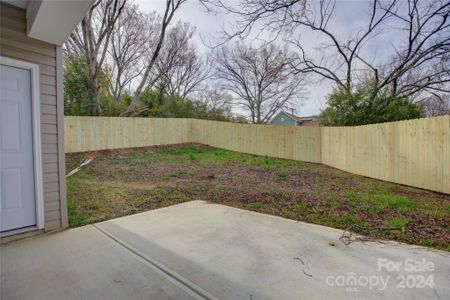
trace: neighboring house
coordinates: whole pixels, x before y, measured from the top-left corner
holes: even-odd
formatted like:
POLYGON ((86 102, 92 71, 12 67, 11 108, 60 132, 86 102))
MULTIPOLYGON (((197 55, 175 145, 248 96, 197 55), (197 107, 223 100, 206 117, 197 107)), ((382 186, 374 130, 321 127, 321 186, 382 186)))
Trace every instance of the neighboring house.
POLYGON ((61 0, 5 1, 0 0, 0 220, 0 235, 5 236, 32 230, 53 230, 68 227, 65 178, 65 160, 63 132, 64 124, 63 93, 63 62, 61 45, 84 16, 94 0, 76 1, 61 0))
POLYGON ((318 120, 317 116, 310 116, 302 117, 289 113, 282 111, 275 116, 275 118, 274 116, 270 122, 270 124, 277 125, 300 126, 320 126, 320 122, 318 120))

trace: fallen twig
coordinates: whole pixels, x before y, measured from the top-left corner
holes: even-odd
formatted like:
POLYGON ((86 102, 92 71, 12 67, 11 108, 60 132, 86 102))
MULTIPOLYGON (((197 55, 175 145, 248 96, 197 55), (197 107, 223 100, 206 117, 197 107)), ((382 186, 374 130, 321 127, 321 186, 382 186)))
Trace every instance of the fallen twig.
MULTIPOLYGON (((302 265, 308 269, 309 271, 309 265, 307 260, 306 263, 302 259, 298 257, 295 257, 292 259, 300 261, 302 265)), ((302 268, 302 270, 303 274, 307 276, 312 278, 313 277, 312 275, 308 273, 302 268)))
MULTIPOLYGON (((354 227, 358 227, 357 225, 353 224, 347 228, 343 231, 341 237, 338 239, 341 240, 345 245, 349 245, 352 243, 356 241, 363 242, 378 242, 382 244, 386 244, 379 239, 366 236, 358 235, 350 230, 354 227)), ((397 227, 373 227, 367 230, 371 232, 378 230, 401 230, 401 228, 397 227)))

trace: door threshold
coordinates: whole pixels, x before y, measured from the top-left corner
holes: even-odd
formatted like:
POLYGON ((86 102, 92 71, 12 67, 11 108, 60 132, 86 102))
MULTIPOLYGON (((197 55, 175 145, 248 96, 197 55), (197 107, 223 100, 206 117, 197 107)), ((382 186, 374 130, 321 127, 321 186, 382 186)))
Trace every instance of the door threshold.
POLYGON ((30 226, 32 227, 27 227, 0 233, 0 245, 2 245, 10 242, 19 240, 38 235, 44 233, 44 229, 39 229, 35 226, 30 226))

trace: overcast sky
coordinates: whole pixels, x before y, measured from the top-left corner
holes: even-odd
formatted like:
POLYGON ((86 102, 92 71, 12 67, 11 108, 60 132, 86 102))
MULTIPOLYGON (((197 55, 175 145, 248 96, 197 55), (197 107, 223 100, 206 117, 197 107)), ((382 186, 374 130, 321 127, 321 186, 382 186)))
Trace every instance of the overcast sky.
MULTIPOLYGON (((175 21, 181 20, 187 22, 196 27, 195 39, 198 47, 202 52, 206 52, 210 51, 203 41, 212 42, 212 37, 219 37, 222 29, 227 27, 233 23, 233 17, 222 12, 218 14, 207 13, 204 7, 200 4, 198 0, 189 0, 176 12, 175 21)), ((370 5, 370 1, 358 0, 350 1, 338 0, 336 5, 334 22, 330 25, 339 32, 346 33, 353 32, 365 24, 370 5)), ((297 113, 303 116, 318 114, 326 105, 326 96, 334 85, 326 80, 321 82, 308 84, 308 90, 307 95, 297 113)), ((371 52, 372 56, 383 57, 394 37, 384 33, 382 41, 376 40, 372 41, 367 50, 371 52)), ((150 12, 155 10, 161 13, 163 12, 165 0, 134 0, 143 11, 150 12)), ((306 32, 302 32, 302 40, 306 47, 313 51, 322 42, 316 33, 306 32)), ((250 38, 245 42, 257 45, 261 42, 250 38)))

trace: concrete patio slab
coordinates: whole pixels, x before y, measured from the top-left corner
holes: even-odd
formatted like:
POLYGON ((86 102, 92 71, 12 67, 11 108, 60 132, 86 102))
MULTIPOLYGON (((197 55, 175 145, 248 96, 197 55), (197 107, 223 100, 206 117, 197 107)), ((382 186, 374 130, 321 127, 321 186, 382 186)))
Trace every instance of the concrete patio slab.
POLYGON ((196 299, 194 295, 161 272, 150 266, 110 239, 91 226, 87 226, 49 235, 11 243, 0 247, 1 276, 0 281, 0 299, 34 299, 38 300, 65 299, 172 299, 196 299))
POLYGON ((450 253, 397 243, 363 242, 356 241, 348 245, 339 240, 343 231, 199 201, 194 201, 161 209, 116 219, 34 239, 15 242, 1 247, 1 287, 2 299, 184 299, 192 298, 227 299, 450 299, 450 253))

